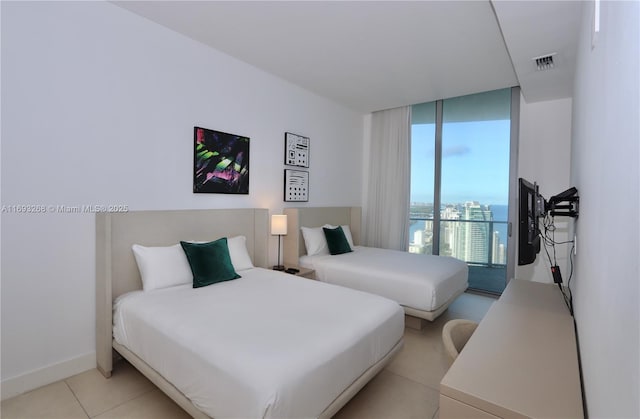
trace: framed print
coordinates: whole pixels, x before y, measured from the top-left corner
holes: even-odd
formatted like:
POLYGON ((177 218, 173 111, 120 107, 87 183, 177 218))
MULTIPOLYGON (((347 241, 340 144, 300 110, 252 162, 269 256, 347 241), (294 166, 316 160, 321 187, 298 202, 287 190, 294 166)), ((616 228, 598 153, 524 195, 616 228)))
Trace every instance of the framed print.
POLYGON ((285 169, 284 192, 284 202, 307 202, 309 197, 309 172, 296 170, 285 169))
POLYGON ((287 132, 285 132, 285 165, 304 167, 309 168, 310 138, 287 132))
POLYGON ((193 193, 202 193, 249 194, 249 137, 231 134, 199 127, 194 127, 194 158, 193 181, 193 193))

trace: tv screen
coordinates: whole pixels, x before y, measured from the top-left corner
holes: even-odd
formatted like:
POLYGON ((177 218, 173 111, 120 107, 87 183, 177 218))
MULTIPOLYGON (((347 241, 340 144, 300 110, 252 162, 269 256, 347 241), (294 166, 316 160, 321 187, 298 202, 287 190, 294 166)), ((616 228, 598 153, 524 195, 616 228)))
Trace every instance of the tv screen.
POLYGON ((525 265, 533 263, 540 250, 541 246, 539 223, 540 216, 544 215, 544 201, 541 195, 539 195, 537 185, 531 183, 524 179, 519 178, 519 226, 518 249, 518 265, 525 265))

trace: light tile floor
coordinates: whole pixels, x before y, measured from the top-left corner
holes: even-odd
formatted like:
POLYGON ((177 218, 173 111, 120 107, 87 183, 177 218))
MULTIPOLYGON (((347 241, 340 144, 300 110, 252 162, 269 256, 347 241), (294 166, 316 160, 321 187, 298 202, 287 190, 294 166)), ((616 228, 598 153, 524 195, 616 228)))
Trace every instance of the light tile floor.
MULTIPOLYGON (((405 347, 388 366, 362 389, 334 418, 340 419, 357 418, 438 418, 439 383, 450 365, 442 344, 441 333, 443 325, 450 319, 463 318, 480 321, 495 299, 484 296, 466 293, 459 297, 446 312, 433 322, 428 322, 422 330, 405 328, 405 347)), ((178 419, 191 417, 125 361, 120 361, 110 379, 105 379, 97 370, 93 369, 2 402, 0 412, 3 419, 95 418, 178 419)))

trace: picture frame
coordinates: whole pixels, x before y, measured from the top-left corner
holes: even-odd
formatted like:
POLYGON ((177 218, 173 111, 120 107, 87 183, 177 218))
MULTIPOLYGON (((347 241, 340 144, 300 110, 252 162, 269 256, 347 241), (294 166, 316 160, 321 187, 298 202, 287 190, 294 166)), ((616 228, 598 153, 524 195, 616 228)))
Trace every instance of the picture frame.
POLYGON ((194 155, 193 178, 193 193, 249 194, 249 152, 250 138, 243 136, 195 126, 194 131, 194 155))
POLYGON ((310 146, 310 138, 288 132, 285 132, 285 140, 284 159, 285 165, 309 168, 310 146))
POLYGON ((309 198, 309 172, 300 170, 285 169, 284 178, 284 202, 308 202, 309 198))

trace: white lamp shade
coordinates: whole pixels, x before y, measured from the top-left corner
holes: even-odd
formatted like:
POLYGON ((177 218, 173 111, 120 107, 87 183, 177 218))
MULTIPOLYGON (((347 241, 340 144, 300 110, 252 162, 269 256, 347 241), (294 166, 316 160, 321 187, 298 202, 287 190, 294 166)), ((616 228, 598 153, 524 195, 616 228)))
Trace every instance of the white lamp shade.
POLYGON ((271 215, 271 235, 287 235, 287 215, 271 215))

